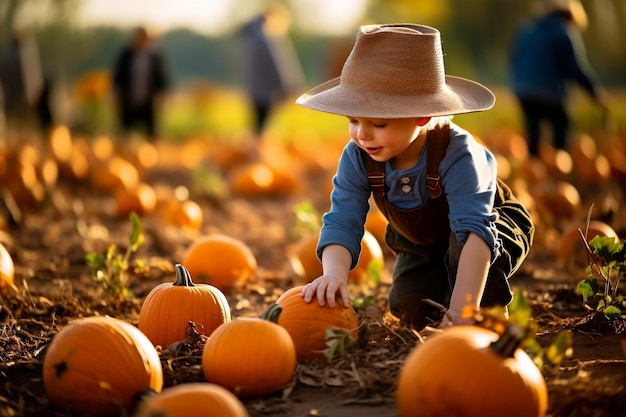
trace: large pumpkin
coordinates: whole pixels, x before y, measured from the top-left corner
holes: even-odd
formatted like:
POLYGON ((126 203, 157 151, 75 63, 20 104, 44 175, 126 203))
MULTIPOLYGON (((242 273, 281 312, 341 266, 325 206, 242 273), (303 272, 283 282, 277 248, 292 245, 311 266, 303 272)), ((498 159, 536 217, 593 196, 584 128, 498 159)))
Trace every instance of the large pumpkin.
POLYGON ((167 388, 161 393, 147 398, 139 407, 135 417, 248 417, 248 412, 239 399, 227 389, 215 384, 197 382, 177 385, 167 388))
POLYGON ((74 321, 60 331, 53 339, 46 353, 43 365, 43 382, 48 397, 53 405, 65 412, 78 415, 101 416, 115 416, 130 412, 134 409, 136 401, 149 391, 160 392, 163 384, 163 374, 159 356, 154 346, 141 331, 129 323, 112 317, 93 316, 74 321))
POLYGON ((544 417, 547 409, 547 389, 542 374, 527 354, 518 347, 523 335, 520 327, 511 327, 500 337, 493 331, 475 326, 454 326, 428 338, 411 352, 400 372, 396 394, 397 409, 400 417, 428 417, 451 416, 478 417, 544 417))
MULTIPOLYGON (((291 336, 285 329, 274 322, 261 318, 244 317, 235 319, 218 327, 208 339, 205 344, 202 356, 202 366, 207 381, 225 387, 239 397, 254 397, 272 394, 287 384, 291 379, 296 368, 295 349, 291 336)), ((270 319, 275 320, 269 315, 270 319)))
POLYGON ((282 309, 276 322, 286 329, 291 336, 295 345, 297 361, 301 363, 307 362, 323 356, 323 352, 326 348, 326 331, 329 328, 350 330, 355 338, 357 335, 359 322, 355 311, 352 307, 346 308, 338 304, 332 309, 326 306, 321 307, 315 299, 310 303, 306 303, 301 295, 303 286, 295 286, 284 293, 275 301, 282 309))
POLYGON ((194 284, 188 271, 183 265, 176 264, 176 281, 172 283, 163 283, 153 288, 146 297, 142 305, 139 316, 138 327, 150 340, 153 344, 165 347, 174 342, 185 339, 188 335, 189 322, 195 322, 195 328, 200 334, 209 335, 220 325, 231 320, 230 306, 224 294, 217 288, 208 284, 194 284))

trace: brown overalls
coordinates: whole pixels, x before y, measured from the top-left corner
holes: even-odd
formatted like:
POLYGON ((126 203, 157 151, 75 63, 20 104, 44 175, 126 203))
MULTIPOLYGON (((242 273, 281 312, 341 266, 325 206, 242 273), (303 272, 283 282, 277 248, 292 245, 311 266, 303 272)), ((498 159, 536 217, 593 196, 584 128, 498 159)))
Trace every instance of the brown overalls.
MULTIPOLYGON (((430 196, 421 206, 411 209, 401 209, 389 204, 385 196, 385 163, 373 160, 367 153, 362 152, 375 202, 389 222, 386 235, 386 243, 397 257, 393 272, 393 281, 389 296, 390 312, 419 330, 441 319, 443 313, 421 300, 430 299, 448 307, 454 284, 462 245, 451 232, 448 217, 449 209, 445 194, 441 187, 438 167, 446 152, 449 142, 449 125, 429 131, 426 139, 427 159, 427 173, 425 185, 430 190, 430 196)), ((506 184, 499 179, 494 205, 498 218, 495 223, 502 244, 500 256, 492 262, 481 302, 482 306, 506 305, 513 299, 507 280, 519 267, 528 254, 534 236, 534 226, 530 214, 515 198, 506 184)))

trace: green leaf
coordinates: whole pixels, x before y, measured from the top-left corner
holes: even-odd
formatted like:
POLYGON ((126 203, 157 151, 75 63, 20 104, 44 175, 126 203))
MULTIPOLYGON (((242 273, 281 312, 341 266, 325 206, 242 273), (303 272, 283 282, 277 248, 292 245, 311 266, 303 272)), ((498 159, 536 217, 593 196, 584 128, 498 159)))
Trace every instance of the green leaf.
POLYGON ((567 331, 560 331, 557 335, 554 341, 548 348, 546 352, 546 356, 551 363, 558 365, 567 357, 571 356, 572 352, 572 344, 573 346, 572 336, 571 332, 567 331))
POLYGON ((132 228, 130 239, 131 249, 134 253, 143 243, 144 239, 141 222, 139 216, 135 212, 131 212, 129 217, 131 222, 132 228))
POLYGON ((319 232, 322 224, 322 217, 311 201, 304 201, 292 207, 295 217, 291 225, 291 234, 295 237, 305 237, 319 232))
POLYGON ((88 253, 86 256, 86 262, 91 268, 96 269, 94 270, 100 269, 106 266, 106 257, 104 254, 100 253, 88 253))
POLYGON ((352 330, 332 328, 330 327, 326 329, 325 335, 327 348, 324 351, 325 358, 330 362, 337 355, 342 355, 346 353, 350 347, 355 341, 355 339, 352 335, 352 330))
POLYGON ((621 312, 619 308, 614 305, 608 305, 603 311, 604 316, 610 321, 618 319, 621 317, 621 312))
POLYGON ((619 242, 618 238, 598 235, 593 238, 589 243, 589 245, 593 250, 594 254, 603 257, 607 263, 611 261, 624 262, 625 251, 623 242, 619 242))
POLYGON ((376 287, 380 284, 381 280, 383 267, 383 263, 379 260, 373 260, 368 263, 367 270, 367 284, 372 287, 376 287))
POLYGON ((532 311, 526 299, 521 291, 516 291, 513 296, 513 301, 508 305, 509 313, 509 322, 512 324, 516 324, 520 326, 525 329, 527 329, 532 318, 532 311))
POLYGON ((599 287, 598 281, 594 278, 587 278, 581 281, 577 284, 576 291, 577 294, 582 295, 583 299, 583 302, 586 302, 589 298, 595 296, 597 293, 598 295, 599 287))

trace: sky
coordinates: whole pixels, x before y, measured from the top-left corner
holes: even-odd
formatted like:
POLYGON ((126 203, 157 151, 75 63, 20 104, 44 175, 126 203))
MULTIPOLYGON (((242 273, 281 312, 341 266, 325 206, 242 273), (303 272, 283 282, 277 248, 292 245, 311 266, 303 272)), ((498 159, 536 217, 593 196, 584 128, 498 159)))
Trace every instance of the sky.
MULTIPOLYGON (((147 24, 158 30, 167 30, 176 27, 183 27, 207 34, 217 34, 227 31, 254 13, 263 2, 259 0, 85 0, 79 18, 84 25, 101 24, 110 24, 122 26, 133 26, 139 24, 147 24)), ((309 32, 321 34, 341 34, 352 31, 360 22, 363 17, 368 0, 291 0, 294 22, 301 29, 309 32)))

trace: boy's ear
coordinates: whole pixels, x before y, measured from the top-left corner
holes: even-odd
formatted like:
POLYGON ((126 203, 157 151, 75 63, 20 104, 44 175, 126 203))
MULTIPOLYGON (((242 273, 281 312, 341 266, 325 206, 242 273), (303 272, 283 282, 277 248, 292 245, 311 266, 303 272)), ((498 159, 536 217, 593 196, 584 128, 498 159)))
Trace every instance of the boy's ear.
POLYGON ((431 117, 422 117, 416 119, 416 125, 419 126, 423 126, 427 124, 431 119, 431 117))

